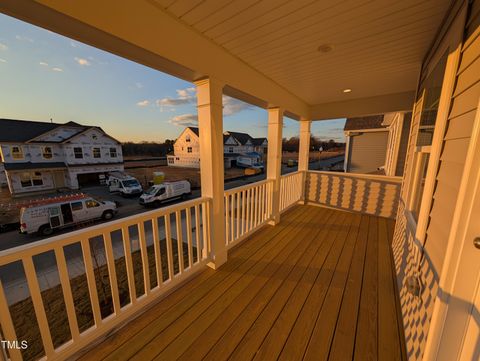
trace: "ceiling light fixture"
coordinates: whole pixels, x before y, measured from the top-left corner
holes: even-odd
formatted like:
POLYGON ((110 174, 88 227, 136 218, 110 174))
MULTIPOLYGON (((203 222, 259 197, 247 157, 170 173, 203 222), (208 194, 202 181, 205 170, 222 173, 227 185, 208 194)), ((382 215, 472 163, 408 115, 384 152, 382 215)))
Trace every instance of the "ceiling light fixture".
POLYGON ((348 93, 352 92, 352 89, 348 88, 347 88, 343 90, 343 93, 348 93))
POLYGON ((333 46, 329 44, 323 44, 318 47, 318 51, 322 53, 328 53, 332 51, 333 50, 333 46))

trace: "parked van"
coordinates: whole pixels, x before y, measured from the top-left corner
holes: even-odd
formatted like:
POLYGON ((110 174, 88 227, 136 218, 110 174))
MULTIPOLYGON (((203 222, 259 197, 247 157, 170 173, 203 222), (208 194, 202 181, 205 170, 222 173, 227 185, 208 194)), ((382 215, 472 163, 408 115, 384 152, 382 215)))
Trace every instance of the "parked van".
POLYGON ((185 180, 181 181, 173 182, 167 182, 158 185, 154 185, 142 194, 139 200, 139 203, 145 206, 154 206, 158 207, 163 202, 177 198, 181 198, 186 199, 189 194, 191 194, 191 186, 189 182, 185 180))
POLYGON ((120 172, 111 172, 108 177, 107 184, 110 192, 120 192, 122 196, 128 196, 140 194, 143 190, 141 185, 137 179, 127 174, 120 172))
POLYGON ((40 203, 21 208, 20 213, 20 232, 29 234, 37 232, 43 236, 47 236, 53 234, 54 230, 97 219, 103 219, 108 220, 114 217, 117 212, 116 203, 109 201, 100 201, 84 194, 80 195, 68 196, 44 200, 40 203))

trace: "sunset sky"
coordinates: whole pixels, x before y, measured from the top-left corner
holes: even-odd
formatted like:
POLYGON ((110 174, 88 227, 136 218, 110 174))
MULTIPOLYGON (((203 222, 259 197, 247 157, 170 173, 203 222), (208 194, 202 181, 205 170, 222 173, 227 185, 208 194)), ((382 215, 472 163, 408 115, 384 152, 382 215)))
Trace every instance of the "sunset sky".
MULTIPOLYGON (((83 124, 100 126, 109 134, 122 141, 162 141, 176 138, 186 125, 196 125, 195 89, 193 84, 51 32, 0 14, 0 76, 2 80, 2 89, 0 93, 0 118, 61 122, 73 121, 83 124)), ((267 136, 267 111, 228 97, 224 97, 224 130, 246 132, 255 137, 267 136)), ((321 139, 343 141, 344 118, 330 121, 313 122, 312 133, 321 139)), ((298 135, 298 122, 285 117, 284 138, 298 135)))

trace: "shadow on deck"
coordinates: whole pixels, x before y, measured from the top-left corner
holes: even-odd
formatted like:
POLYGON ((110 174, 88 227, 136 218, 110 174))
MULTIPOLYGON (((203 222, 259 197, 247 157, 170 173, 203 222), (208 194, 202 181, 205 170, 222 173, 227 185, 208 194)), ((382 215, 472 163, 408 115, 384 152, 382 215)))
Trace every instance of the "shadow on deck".
POLYGON ((265 227, 230 252, 228 263, 216 271, 206 270, 83 355, 82 360, 176 360, 252 360, 405 360, 403 334, 393 273, 390 245, 393 233, 394 222, 388 219, 311 206, 296 206, 282 216, 282 222, 276 227, 265 227))

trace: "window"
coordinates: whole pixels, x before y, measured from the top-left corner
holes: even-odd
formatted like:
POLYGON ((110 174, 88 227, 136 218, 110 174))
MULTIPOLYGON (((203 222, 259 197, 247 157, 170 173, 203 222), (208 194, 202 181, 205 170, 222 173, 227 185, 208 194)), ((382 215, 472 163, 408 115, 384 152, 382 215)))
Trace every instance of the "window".
POLYGON ((32 182, 34 186, 39 186, 43 185, 43 181, 42 174, 39 172, 34 172, 32 176, 32 182))
POLYGON ((43 147, 42 151, 42 155, 44 159, 52 159, 53 155, 52 148, 47 146, 48 147, 43 147))
POLYGON ((71 205, 72 211, 78 211, 83 209, 83 204, 80 200, 79 202, 72 202, 71 205))
POLYGON ((188 153, 192 153, 192 147, 187 147, 187 151, 188 153))
POLYGON ((190 135, 187 135, 186 138, 186 142, 190 142, 191 140, 190 135))
POLYGON ((22 187, 42 186, 43 184, 42 172, 36 172, 32 173, 28 172, 24 172, 20 174, 20 182, 22 187))
POLYGON ((174 159, 171 157, 168 158, 168 163, 170 164, 174 164, 174 159))
POLYGON ((99 207, 100 205, 100 203, 95 200, 91 199, 84 202, 86 203, 86 207, 88 208, 92 208, 99 207))
POLYGON ((22 159, 24 158, 23 154, 23 150, 21 146, 12 146, 11 149, 12 158, 15 159, 22 159))
POLYGON ((74 147, 74 155, 75 159, 83 159, 83 151, 82 147, 74 147))
POLYGON ((233 147, 229 147, 228 151, 229 153, 233 153, 234 152, 234 148, 233 147))
POLYGON ((101 158, 101 153, 100 148, 96 147, 94 148, 93 149, 93 157, 96 158, 101 158))
POLYGON ((32 184, 31 176, 29 172, 25 172, 20 174, 20 182, 22 187, 30 187, 34 184, 32 184))
POLYGON ((165 193, 166 191, 167 190, 163 187, 159 189, 156 195, 157 196, 159 196, 165 193))
POLYGON ((117 149, 115 147, 111 147, 110 150, 110 157, 113 158, 117 158, 117 149))

